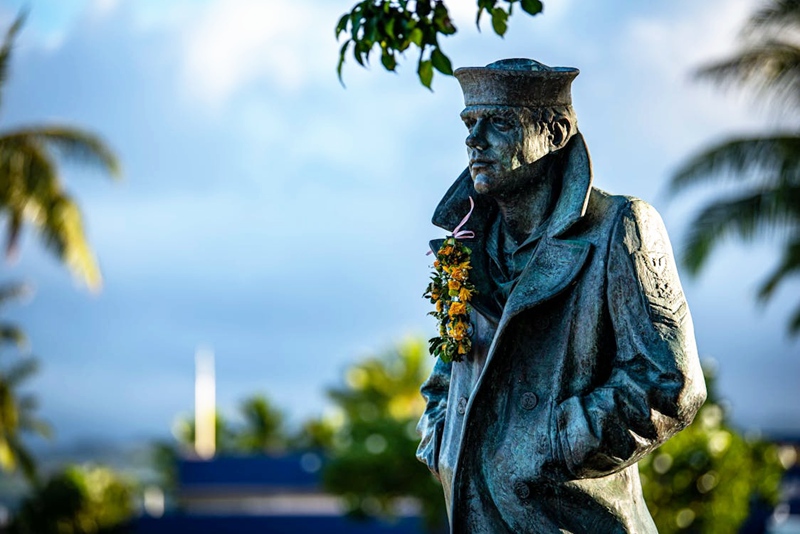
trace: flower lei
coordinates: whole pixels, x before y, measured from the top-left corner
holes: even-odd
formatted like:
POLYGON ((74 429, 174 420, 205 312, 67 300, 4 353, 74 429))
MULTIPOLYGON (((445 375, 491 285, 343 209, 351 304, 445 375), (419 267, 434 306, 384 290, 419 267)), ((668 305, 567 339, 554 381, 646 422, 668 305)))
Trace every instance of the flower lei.
POLYGON ((474 238, 474 232, 461 230, 462 226, 467 222, 474 208, 474 200, 470 197, 470 211, 454 230, 452 235, 447 236, 437 253, 433 265, 434 273, 423 297, 428 298, 435 308, 429 315, 433 315, 438 321, 439 336, 429 339, 429 351, 433 356, 441 358, 445 362, 462 361, 464 355, 472 349, 472 328, 468 317, 473 307, 468 303, 476 292, 474 285, 469 281, 470 260, 471 250, 458 240, 461 238, 474 238))

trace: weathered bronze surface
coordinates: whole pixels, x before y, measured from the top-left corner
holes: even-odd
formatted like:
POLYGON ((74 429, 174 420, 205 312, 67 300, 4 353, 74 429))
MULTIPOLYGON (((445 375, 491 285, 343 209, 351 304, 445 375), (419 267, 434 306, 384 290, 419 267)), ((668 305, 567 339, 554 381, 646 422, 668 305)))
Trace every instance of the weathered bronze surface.
MULTIPOLYGON (((437 362, 422 391, 428 405, 418 427, 422 437, 417 456, 442 481, 452 532, 481 534, 657 532, 642 496, 636 461, 689 424, 706 397, 705 387, 697 355, 691 317, 684 297, 666 231, 656 210, 640 199, 611 195, 593 187, 591 163, 582 135, 578 132, 569 89, 578 69, 550 68, 531 60, 505 60, 483 67, 455 71, 464 91, 469 165, 450 188, 434 213, 433 224, 451 231, 468 211, 470 195, 477 205, 466 227, 474 232, 471 279, 479 292, 472 301, 473 350, 459 363, 437 362)), ((434 252, 441 242, 432 241, 434 252)))

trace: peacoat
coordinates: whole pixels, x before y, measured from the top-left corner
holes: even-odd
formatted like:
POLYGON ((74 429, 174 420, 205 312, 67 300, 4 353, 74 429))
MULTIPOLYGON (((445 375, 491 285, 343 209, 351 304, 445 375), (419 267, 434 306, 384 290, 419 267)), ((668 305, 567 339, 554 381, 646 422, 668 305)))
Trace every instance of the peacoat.
MULTIPOLYGON (((417 455, 441 481, 453 534, 657 532, 642 494, 636 462, 690 423, 707 396, 696 348, 691 317, 680 284, 668 237, 658 213, 645 202, 629 197, 610 195, 592 187, 592 168, 583 138, 578 133, 565 148, 552 155, 562 178, 560 194, 545 231, 502 309, 493 301, 485 240, 497 209, 493 201, 475 193, 467 170, 456 180, 435 211, 433 223, 450 231, 468 211, 470 195, 476 199, 476 208, 466 227, 476 235, 465 243, 472 249, 470 279, 476 287, 471 316, 473 349, 462 362, 446 363, 439 360, 421 390, 428 404, 418 426, 421 437, 417 455)), ((434 252, 442 241, 432 241, 434 252)))

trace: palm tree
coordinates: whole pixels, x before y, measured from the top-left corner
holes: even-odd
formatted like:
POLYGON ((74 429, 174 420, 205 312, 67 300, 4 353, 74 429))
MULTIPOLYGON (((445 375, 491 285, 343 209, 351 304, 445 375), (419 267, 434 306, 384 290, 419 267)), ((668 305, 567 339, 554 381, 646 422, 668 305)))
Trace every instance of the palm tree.
MULTIPOLYGON (((44 245, 66 264, 73 274, 94 290, 101 288, 102 280, 96 260, 86 238, 79 209, 60 183, 56 162, 59 157, 94 166, 114 177, 119 175, 119 165, 113 153, 96 135, 79 129, 60 125, 18 127, 10 131, 0 132, 0 211, 7 219, 5 246, 7 256, 13 256, 18 244, 20 232, 24 223, 31 224, 43 239, 44 245)), ((25 19, 23 12, 9 28, 0 49, 0 88, 7 79, 14 40, 25 19)))
POLYGON ((240 406, 240 413, 244 420, 244 425, 237 433, 236 439, 239 450, 250 453, 261 453, 280 450, 285 448, 287 444, 287 437, 284 428, 284 416, 282 412, 273 406, 266 396, 259 394, 245 399, 240 406))
MULTIPOLYGON (((34 413, 37 407, 36 398, 29 394, 19 394, 18 387, 38 370, 38 361, 27 355, 20 359, 0 367, 0 468, 4 471, 14 471, 19 467, 29 481, 36 482, 36 462, 21 439, 21 433, 32 433, 48 438, 51 433, 50 427, 36 417, 34 413)), ((11 346, 19 350, 24 350, 28 343, 23 332, 15 325, 3 322, 0 326, 0 348, 5 349, 11 346)), ((0 287, 0 305, 12 299, 18 298, 27 292, 27 288, 19 284, 7 284, 0 287)))
MULTIPOLYGON (((779 265, 762 284, 758 294, 759 300, 766 301, 786 278, 800 273, 800 126, 796 122, 784 131, 767 132, 763 135, 734 137, 704 150, 687 161, 672 177, 670 188, 672 193, 681 192, 691 187, 717 180, 728 180, 736 189, 736 194, 715 200, 701 210, 691 224, 683 257, 684 262, 690 273, 695 274, 704 266, 714 246, 731 236, 747 242, 770 234, 780 240, 784 251, 779 265)), ((700 69, 697 76, 724 86, 740 86, 751 90, 765 102, 777 108, 783 118, 796 118, 800 103, 800 0, 770 0, 765 6, 750 17, 742 32, 743 47, 731 57, 700 69)), ((789 319, 789 330, 792 335, 800 335, 800 306, 789 319)))

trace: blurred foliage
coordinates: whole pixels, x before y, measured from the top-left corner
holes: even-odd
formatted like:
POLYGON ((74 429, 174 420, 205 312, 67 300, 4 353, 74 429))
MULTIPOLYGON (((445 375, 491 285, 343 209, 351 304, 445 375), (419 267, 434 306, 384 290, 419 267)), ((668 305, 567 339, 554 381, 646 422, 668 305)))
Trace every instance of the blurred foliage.
MULTIPOLYGON (((435 69, 446 75, 452 75, 453 71, 450 59, 442 50, 438 38, 455 34, 457 30, 450 18, 448 9, 442 0, 364 0, 357 3, 352 10, 341 17, 336 28, 337 41, 343 33, 348 37, 341 46, 337 70, 340 82, 342 78, 342 68, 351 45, 353 58, 361 66, 368 65, 371 52, 375 49, 380 53, 381 63, 387 71, 395 71, 399 56, 412 46, 420 51, 417 63, 417 73, 421 84, 430 89, 435 69)), ((543 3, 539 0, 477 0, 476 24, 480 30, 480 19, 485 12, 490 17, 493 31, 501 37, 506 33, 509 19, 516 4, 529 14, 535 15, 543 11, 543 3)))
POLYGON ((327 490, 344 498, 352 515, 357 517, 376 516, 393 516, 402 498, 413 497, 419 501, 422 513, 430 529, 443 525, 446 518, 441 487, 425 466, 416 460, 415 453, 419 438, 414 428, 425 406, 418 389, 429 373, 431 360, 424 340, 409 340, 382 354, 369 357, 351 366, 346 372, 344 385, 329 391, 329 395, 342 414, 341 423, 334 435, 329 460, 323 472, 323 481, 327 490))
MULTIPOLYGON (((672 178, 670 186, 674 194, 698 185, 725 180, 735 185, 733 194, 726 193, 703 208, 691 222, 683 257, 689 272, 697 274, 706 263, 713 248, 721 242, 732 237, 747 242, 768 236, 777 238, 783 247, 783 255, 778 266, 763 283, 758 294, 759 300, 766 301, 786 278, 800 274, 800 123, 797 118, 800 107, 800 0, 770 0, 750 17, 741 34, 742 48, 733 56, 702 68, 697 76, 724 86, 739 86, 753 91, 761 102, 772 106, 780 118, 790 124, 786 131, 767 132, 763 135, 734 137, 705 149, 684 163, 672 178)), ((800 334, 800 306, 789 319, 789 331, 795 336, 800 334)))
MULTIPOLYGON (((237 423, 232 422, 217 412, 215 418, 215 438, 217 454, 253 454, 285 451, 296 438, 292 438, 286 429, 285 416, 264 394, 256 394, 243 400, 239 406, 238 415, 241 422, 237 423)), ((173 428, 173 434, 184 453, 194 451, 195 427, 195 418, 179 418, 173 428)), ((163 449, 158 455, 165 456, 163 449)))
POLYGON ((149 460, 152 468, 158 476, 154 483, 163 490, 165 494, 172 496, 178 487, 178 468, 177 464, 179 457, 178 451, 174 443, 169 441, 156 441, 151 444, 149 449, 150 455, 149 460))
MULTIPOLYGON (((19 389, 26 380, 36 373, 38 366, 37 360, 25 353, 27 349, 27 340, 21 329, 16 325, 0 321, 0 390, 0 467, 3 471, 12 472, 19 468, 30 483, 37 483, 36 461, 22 440, 23 433, 49 437, 51 433, 50 427, 34 415, 39 405, 32 394, 21 393, 19 389), (18 355, 13 361, 6 362, 9 347, 18 355)), ((28 293, 28 288, 21 284, 9 283, 0 286, 0 307, 8 301, 19 298, 28 293)))
MULTIPOLYGON (((228 453, 237 451, 235 434, 228 420, 221 414, 217 412, 215 415, 215 444, 217 454, 224 453, 228 453)), ((177 441, 180 450, 187 454, 193 454, 194 450, 195 434, 195 419, 191 417, 178 418, 172 428, 173 435, 177 441)))
POLYGON ((777 446, 755 439, 748 439, 738 433, 728 424, 725 410, 717 397, 713 372, 706 366, 705 372, 709 396, 693 423, 640 462, 639 467, 645 499, 660 533, 734 533, 748 516, 752 500, 776 505, 783 469, 779 459, 777 446))
POLYGON ((336 421, 329 417, 309 420, 303 423, 298 433, 290 439, 289 447, 296 450, 319 449, 328 450, 332 448, 334 444, 339 426, 336 421))
MULTIPOLYGON (((59 158, 89 165, 117 177, 120 170, 116 157, 99 137, 82 129, 61 125, 17 127, 12 131, 0 131, 0 213, 6 217, 6 256, 13 257, 16 252, 23 224, 30 224, 38 231, 46 248, 52 252, 80 279, 91 289, 98 290, 103 283, 97 262, 85 236, 82 219, 78 206, 62 188, 56 163, 59 158)), ((0 48, 0 87, 7 80, 14 41, 26 18, 23 12, 11 25, 0 48)))
POLYGON ((240 404, 239 413, 243 419, 243 424, 237 429, 233 431, 236 449, 245 453, 263 453, 280 451, 286 449, 288 441, 284 414, 276 408, 272 404, 265 395, 259 394, 246 399, 240 404))
POLYGON ((133 483, 106 467, 70 466, 52 477, 32 495, 24 500, 9 529, 12 534, 87 534, 119 532, 134 515, 133 497, 135 489, 133 483))

